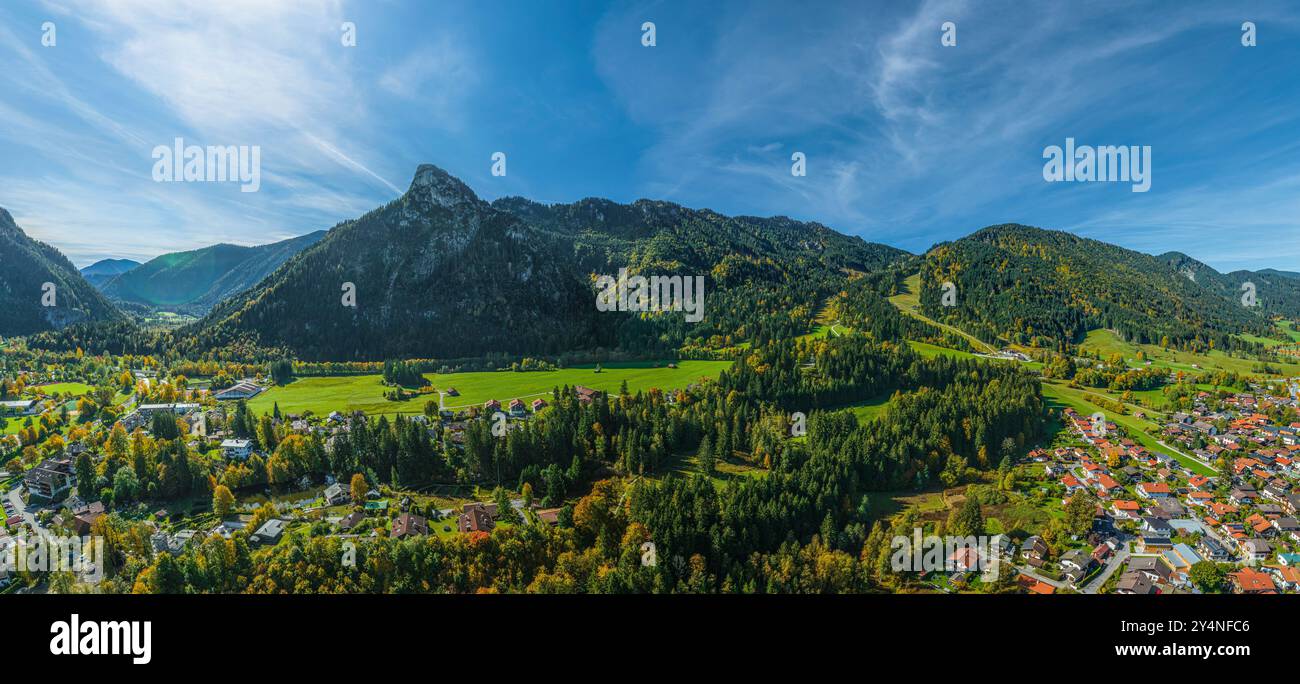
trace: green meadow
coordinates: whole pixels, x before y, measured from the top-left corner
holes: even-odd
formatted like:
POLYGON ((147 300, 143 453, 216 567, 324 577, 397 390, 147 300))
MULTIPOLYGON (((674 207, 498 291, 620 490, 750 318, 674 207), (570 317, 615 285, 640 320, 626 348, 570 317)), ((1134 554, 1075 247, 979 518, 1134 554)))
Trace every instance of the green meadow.
POLYGON ((55 383, 31 388, 34 390, 38 390, 43 394, 51 396, 55 394, 70 394, 74 396, 80 396, 88 393, 95 388, 90 385, 78 382, 64 382, 62 383, 55 383))
MULTIPOLYGON (((1111 330, 1097 329, 1088 332, 1084 342, 1080 345, 1083 350, 1102 353, 1103 358, 1119 353, 1133 367, 1142 367, 1135 357, 1140 350, 1154 366, 1189 373, 1198 373, 1208 370, 1224 370, 1246 375, 1260 375, 1253 369, 1259 362, 1252 359, 1235 358, 1217 350, 1202 354, 1163 349, 1158 345, 1130 343, 1122 340, 1111 330)), ((1289 362, 1269 362, 1287 377, 1300 375, 1300 364, 1289 362)))
POLYGON ((834 410, 848 410, 854 414, 860 423, 865 423, 873 420, 884 413, 890 405, 892 394, 883 394, 863 401, 838 407, 834 410))
MULTIPOLYGON (((617 395, 624 381, 632 393, 655 388, 666 390, 683 388, 702 379, 714 379, 732 363, 728 361, 679 361, 676 368, 667 368, 665 363, 632 362, 605 364, 599 373, 593 366, 582 366, 553 371, 514 372, 510 371, 425 374, 430 385, 442 391, 454 388, 460 396, 446 396, 443 403, 446 408, 478 406, 491 399, 502 401, 548 396, 555 387, 581 385, 617 395)), ((349 412, 359 410, 372 415, 422 412, 425 401, 438 399, 437 393, 402 402, 387 401, 383 394, 391 389, 382 384, 380 375, 370 375, 301 378, 285 386, 270 389, 249 402, 249 408, 256 413, 269 412, 277 402, 282 412, 326 414, 332 411, 349 412)))

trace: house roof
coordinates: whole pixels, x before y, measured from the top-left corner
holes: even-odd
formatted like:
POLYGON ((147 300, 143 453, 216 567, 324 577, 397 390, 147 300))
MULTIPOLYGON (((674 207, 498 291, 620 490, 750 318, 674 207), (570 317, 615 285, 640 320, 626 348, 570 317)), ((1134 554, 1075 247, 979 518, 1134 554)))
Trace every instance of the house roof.
POLYGON ((1276 592, 1276 586, 1270 576, 1265 573, 1249 568, 1243 568, 1235 572, 1229 573, 1235 584, 1244 592, 1253 592, 1257 593, 1268 592, 1276 592))

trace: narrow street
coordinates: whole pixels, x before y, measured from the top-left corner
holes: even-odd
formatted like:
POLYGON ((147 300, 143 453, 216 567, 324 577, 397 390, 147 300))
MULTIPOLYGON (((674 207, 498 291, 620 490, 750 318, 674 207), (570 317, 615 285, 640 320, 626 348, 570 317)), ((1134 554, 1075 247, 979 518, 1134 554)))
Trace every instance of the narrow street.
POLYGON ((1114 572, 1124 565, 1130 555, 1130 541, 1124 540, 1121 548, 1114 553, 1104 569, 1082 588, 1082 593, 1089 594, 1096 594, 1114 572))

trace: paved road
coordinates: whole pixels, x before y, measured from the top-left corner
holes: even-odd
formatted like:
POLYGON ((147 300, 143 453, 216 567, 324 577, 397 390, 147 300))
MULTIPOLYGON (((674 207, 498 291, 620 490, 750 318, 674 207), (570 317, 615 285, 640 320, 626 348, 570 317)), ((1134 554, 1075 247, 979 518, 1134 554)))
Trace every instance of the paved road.
POLYGON ((10 502, 14 507, 16 513, 22 516, 27 523, 37 534, 46 534, 48 531, 41 527, 34 514, 28 508, 20 496, 21 491, 20 487, 15 487, 8 492, 8 498, 10 502))
POLYGON ((1125 540, 1122 547, 1114 553, 1104 569, 1094 577, 1094 579, 1084 586, 1081 591, 1086 594, 1096 594, 1111 575, 1126 562, 1130 555, 1129 542, 1125 540))

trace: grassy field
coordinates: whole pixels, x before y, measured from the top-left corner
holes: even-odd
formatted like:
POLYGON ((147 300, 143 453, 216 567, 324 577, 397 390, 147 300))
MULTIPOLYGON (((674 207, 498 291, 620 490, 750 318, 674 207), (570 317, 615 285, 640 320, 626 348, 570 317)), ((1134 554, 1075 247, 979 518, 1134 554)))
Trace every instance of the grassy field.
POLYGON ((932 358, 941 355, 951 356, 957 358, 977 358, 974 354, 967 352, 939 346, 923 342, 909 340, 908 345, 925 358, 932 358))
POLYGON ((887 520, 906 509, 914 507, 922 517, 941 513, 945 515, 948 508, 944 490, 940 488, 924 491, 887 491, 867 492, 868 506, 868 517, 871 521, 880 520, 887 520))
POLYGON ((855 415, 860 423, 869 422, 885 412, 888 408, 892 394, 884 394, 866 400, 843 406, 837 408, 837 410, 849 410, 855 415))
MULTIPOLYGON (((1146 344, 1138 345, 1121 340, 1111 330, 1090 330, 1080 348, 1092 352, 1100 352, 1105 358, 1115 354, 1121 354, 1131 367, 1142 367, 1136 359, 1137 351, 1142 351, 1153 366, 1193 373, 1218 369, 1249 375, 1260 375, 1252 369, 1259 362, 1249 359, 1235 358, 1216 350, 1203 354, 1165 350, 1161 346, 1146 344)), ((1300 363, 1270 363, 1287 377, 1300 376, 1300 363)))
POLYGON ((1291 343, 1300 343, 1300 330, 1293 329, 1294 322, 1287 320, 1278 320, 1278 325, 1286 334, 1291 343))
MULTIPOLYGON (((1105 411, 1107 419, 1114 422, 1125 430, 1130 438, 1150 450, 1164 453, 1174 458, 1195 473, 1211 476, 1216 475, 1215 471, 1193 459, 1181 455, 1172 449, 1161 446, 1158 442, 1159 426, 1150 420, 1139 419, 1132 415, 1118 415, 1111 411, 1105 411)), ((1115 400, 1115 396, 1104 392, 1071 388, 1063 384, 1051 382, 1042 382, 1042 388, 1044 397, 1050 407, 1057 409, 1068 406, 1086 416, 1103 409, 1086 398, 1091 395, 1106 397, 1115 400)))
POLYGON ((88 393, 95 388, 90 385, 78 382, 66 382, 62 383, 55 383, 39 386, 31 389, 37 389, 47 395, 62 394, 71 394, 74 396, 80 396, 88 393))
MULTIPOLYGON (((658 369, 650 362, 614 363, 604 365, 601 372, 595 372, 594 366, 584 366, 554 371, 521 372, 475 372, 425 375, 431 385, 441 390, 454 387, 461 396, 445 398, 445 407, 452 408, 479 405, 492 398, 504 402, 516 397, 522 399, 549 394, 554 386, 581 385, 616 394, 625 380, 631 393, 656 387, 664 390, 681 388, 702 378, 715 378, 732 362, 724 361, 680 361, 677 369, 670 369, 661 363, 658 369)), ((420 413, 426 400, 437 400, 437 394, 402 402, 387 401, 383 395, 389 389, 382 385, 380 375, 302 378, 286 386, 273 388, 249 402, 250 409, 257 413, 268 412, 277 402, 282 412, 326 414, 335 410, 345 412, 359 410, 371 414, 420 413)))
MULTIPOLYGON (((737 459, 715 462, 714 473, 710 475, 710 479, 716 488, 722 488, 730 480, 749 477, 764 477, 768 471, 756 466, 737 459)), ((646 475, 648 479, 657 480, 670 474, 684 475, 701 474, 701 470, 697 454, 684 454, 676 456, 676 462, 662 469, 662 473, 655 475, 646 475)))

